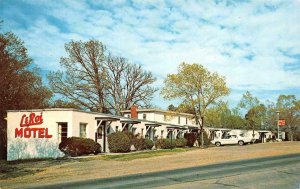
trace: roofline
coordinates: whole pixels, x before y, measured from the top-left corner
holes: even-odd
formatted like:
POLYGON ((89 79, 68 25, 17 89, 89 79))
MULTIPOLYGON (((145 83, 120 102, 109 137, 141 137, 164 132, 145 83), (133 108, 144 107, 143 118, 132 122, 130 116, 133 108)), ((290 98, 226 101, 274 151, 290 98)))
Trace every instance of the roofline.
POLYGON ((183 127, 186 125, 173 124, 164 122, 160 122, 148 120, 140 119, 130 118, 122 116, 115 115, 102 113, 97 112, 93 112, 82 110, 71 108, 47 108, 43 109, 32 109, 14 110, 7 110, 7 112, 29 112, 46 111, 69 111, 85 113, 97 115, 100 116, 98 115, 108 116, 112 118, 117 118, 121 120, 128 120, 144 122, 145 124, 148 123, 153 123, 163 125, 176 126, 183 127))
MULTIPOLYGON (((184 113, 172 111, 169 111, 157 109, 137 109, 137 112, 156 112, 167 113, 179 115, 183 115, 192 117, 193 115, 194 114, 184 113)), ((129 113, 132 111, 130 110, 123 110, 120 112, 125 113, 129 113)))
POLYGON ((71 108, 46 108, 42 109, 31 109, 15 110, 7 110, 7 112, 29 112, 46 111, 69 111, 85 113, 97 115, 101 115, 108 116, 115 118, 130 119, 134 120, 136 119, 129 118, 122 116, 117 115, 109 114, 98 112, 94 112, 83 110, 71 108))

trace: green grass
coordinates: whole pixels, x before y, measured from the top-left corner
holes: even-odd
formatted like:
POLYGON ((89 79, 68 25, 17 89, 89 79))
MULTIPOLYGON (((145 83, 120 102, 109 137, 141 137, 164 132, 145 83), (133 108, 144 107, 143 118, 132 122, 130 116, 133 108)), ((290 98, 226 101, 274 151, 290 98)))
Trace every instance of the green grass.
POLYGON ((147 158, 160 156, 173 154, 193 150, 196 148, 177 148, 175 149, 170 149, 156 150, 144 152, 140 152, 124 154, 108 155, 101 156, 101 159, 107 160, 126 161, 130 161, 136 159, 138 159, 147 158))

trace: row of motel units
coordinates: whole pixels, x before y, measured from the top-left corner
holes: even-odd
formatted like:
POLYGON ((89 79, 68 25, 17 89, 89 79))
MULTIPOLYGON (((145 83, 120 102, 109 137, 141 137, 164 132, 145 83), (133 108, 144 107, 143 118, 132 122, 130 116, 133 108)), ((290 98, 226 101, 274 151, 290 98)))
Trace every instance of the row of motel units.
POLYGON ((124 116, 116 116, 108 114, 98 113, 66 108, 39 109, 27 110, 11 110, 7 112, 7 161, 22 159, 41 158, 57 158, 65 155, 58 148, 60 142, 66 138, 71 137, 80 137, 93 139, 101 145, 103 152, 109 152, 107 137, 108 135, 117 131, 123 131, 128 130, 143 137, 153 140, 160 138, 182 138, 185 132, 190 132, 197 128, 192 119, 192 114, 179 113, 149 109, 141 114, 137 111, 137 107, 133 106, 129 112, 124 111, 124 116))
MULTIPOLYGON (((56 158, 64 156, 58 147, 61 141, 68 137, 80 137, 93 139, 100 144, 102 148, 102 152, 109 152, 107 138, 108 135, 117 131, 123 131, 127 130, 146 138, 153 140, 160 138, 182 138, 185 133, 199 130, 198 129, 191 114, 181 113, 151 109, 137 109, 137 106, 132 106, 130 110, 121 111, 124 116, 116 116, 108 114, 98 113, 66 108, 39 109, 27 110, 12 110, 7 112, 7 161, 22 159, 41 158, 56 158)), ((219 137, 231 131, 221 129, 205 128, 206 131, 214 137, 219 137)))

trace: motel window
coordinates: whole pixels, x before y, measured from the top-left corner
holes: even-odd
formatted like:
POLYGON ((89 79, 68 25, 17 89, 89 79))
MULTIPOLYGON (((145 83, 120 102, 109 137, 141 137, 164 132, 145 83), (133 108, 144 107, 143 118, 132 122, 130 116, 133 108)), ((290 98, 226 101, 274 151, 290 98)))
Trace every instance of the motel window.
POLYGON ((86 138, 87 134, 86 130, 87 126, 87 124, 85 123, 80 123, 80 137, 82 138, 86 138))
POLYGON ((128 114, 127 117, 130 118, 130 114, 128 114))
POLYGON ((144 133, 144 128, 142 128, 141 133, 142 137, 144 133))
POLYGON ((118 126, 116 126, 116 131, 118 131, 118 126))
POLYGON ((188 123, 188 118, 186 118, 186 126, 188 123))
POLYGON ((143 119, 146 120, 146 114, 143 114, 143 119))
POLYGON ((178 124, 180 124, 180 115, 178 118, 178 124))

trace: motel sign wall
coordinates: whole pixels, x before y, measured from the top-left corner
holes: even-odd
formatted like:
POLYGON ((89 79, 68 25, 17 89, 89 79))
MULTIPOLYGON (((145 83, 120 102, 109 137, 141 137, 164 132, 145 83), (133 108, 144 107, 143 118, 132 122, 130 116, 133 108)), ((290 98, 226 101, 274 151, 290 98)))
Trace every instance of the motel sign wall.
MULTIPOLYGON (((50 112, 38 110, 37 111, 31 110, 33 111, 8 111, 7 118, 7 161, 22 159, 41 158, 55 158, 65 156, 58 148, 59 143, 57 139, 57 130, 56 121, 52 122, 54 114, 50 112)), ((60 114, 54 116, 62 120, 68 118, 68 114, 58 115, 60 114)))
POLYGON ((23 114, 21 120, 20 124, 20 128, 16 128, 15 131, 15 138, 38 138, 52 138, 52 134, 51 136, 48 132, 48 128, 35 128, 37 127, 32 128, 31 126, 41 125, 43 122, 42 113, 41 111, 40 115, 36 115, 35 113, 31 112, 27 117, 26 114, 23 114))

